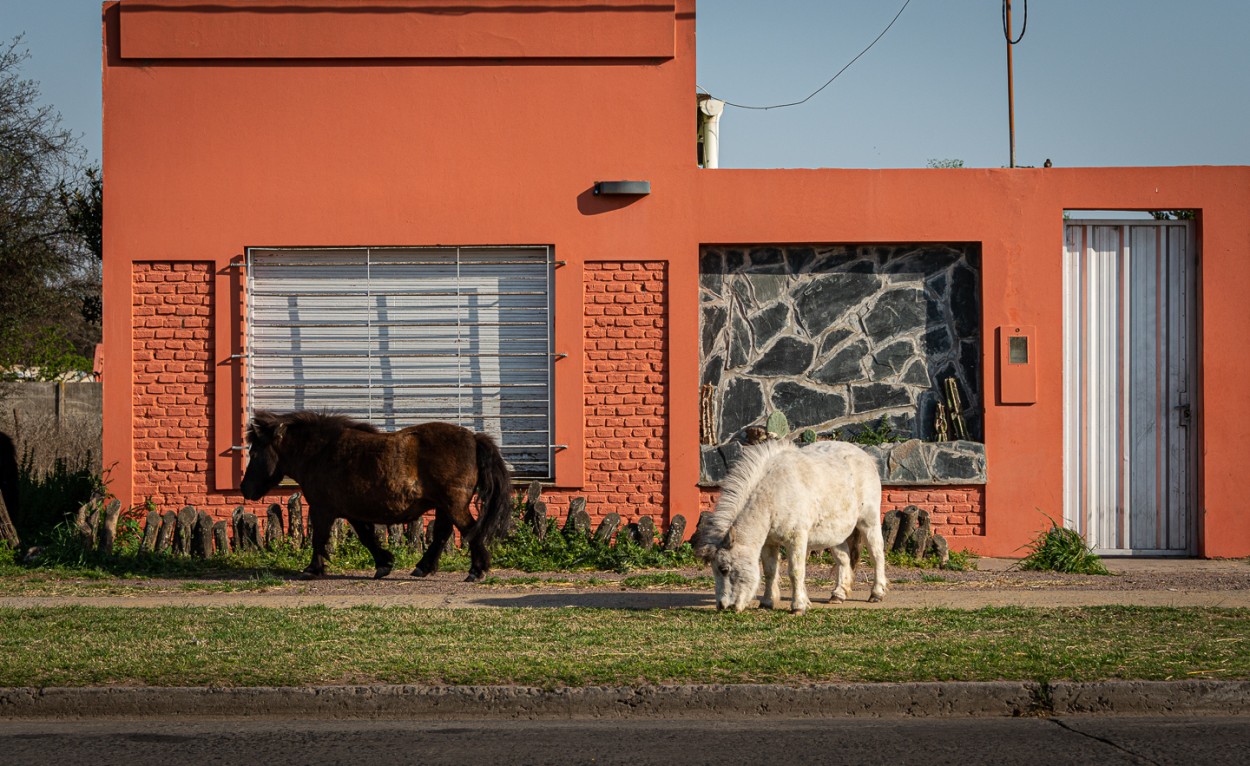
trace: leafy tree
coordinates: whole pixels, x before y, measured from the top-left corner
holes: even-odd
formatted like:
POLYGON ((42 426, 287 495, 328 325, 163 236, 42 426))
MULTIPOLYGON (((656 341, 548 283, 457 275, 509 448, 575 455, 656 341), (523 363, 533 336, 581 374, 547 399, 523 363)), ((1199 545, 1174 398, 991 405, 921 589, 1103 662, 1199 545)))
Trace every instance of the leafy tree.
POLYGON ((927 168, 961 168, 965 167, 963 159, 937 159, 931 158, 926 161, 927 168))
POLYGON ((0 308, 0 365, 24 364, 42 346, 46 351, 49 327, 57 332, 80 358, 86 357, 99 336, 100 223, 102 219, 100 174, 97 169, 83 167, 83 153, 74 135, 61 125, 60 115, 51 106, 40 104, 38 83, 21 77, 20 67, 28 57, 19 37, 0 47, 0 308))
POLYGON ((1195 212, 1192 210, 1158 210, 1151 212, 1152 217, 1157 220, 1195 220, 1195 212))
POLYGON ((82 317, 88 323, 98 326, 102 319, 102 302, 100 291, 103 245, 102 240, 103 213, 102 192, 102 177, 98 167, 87 167, 73 185, 62 181, 58 193, 59 201, 65 213, 71 245, 85 248, 92 258, 81 257, 77 259, 83 267, 83 272, 75 285, 81 304, 82 317))

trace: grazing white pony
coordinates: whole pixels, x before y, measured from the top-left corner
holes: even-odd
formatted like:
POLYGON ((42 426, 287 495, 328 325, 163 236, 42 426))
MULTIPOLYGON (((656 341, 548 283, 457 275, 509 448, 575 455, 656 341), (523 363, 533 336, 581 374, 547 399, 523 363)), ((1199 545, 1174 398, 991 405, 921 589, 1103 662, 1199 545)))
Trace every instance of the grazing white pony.
POLYGON ((880 514, 881 485, 875 460, 854 444, 827 440, 801 448, 789 442, 773 441, 746 448, 723 482, 720 500, 695 541, 696 554, 713 565, 718 609, 744 610, 755 595, 763 563, 766 590, 760 601, 761 608, 772 609, 780 598, 777 576, 782 547, 786 548, 793 596, 791 612, 803 615, 811 605, 805 588, 805 563, 809 551, 832 548, 836 562, 833 601, 841 603, 849 595, 854 577, 850 549, 861 539, 866 542, 876 571, 869 601, 881 601, 886 589, 885 560, 880 514))

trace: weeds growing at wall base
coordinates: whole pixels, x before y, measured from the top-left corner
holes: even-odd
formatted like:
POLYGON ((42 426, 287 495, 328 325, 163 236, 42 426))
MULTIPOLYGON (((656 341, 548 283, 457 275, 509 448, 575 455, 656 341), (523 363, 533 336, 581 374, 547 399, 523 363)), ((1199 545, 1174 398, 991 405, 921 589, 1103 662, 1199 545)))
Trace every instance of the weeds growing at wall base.
POLYGON ((1041 533, 1027 546, 1030 550, 1029 554, 1014 566, 1022 571, 1050 571, 1081 574, 1106 575, 1110 573, 1097 555, 1093 553, 1082 536, 1076 531, 1062 527, 1047 515, 1051 527, 1041 533))

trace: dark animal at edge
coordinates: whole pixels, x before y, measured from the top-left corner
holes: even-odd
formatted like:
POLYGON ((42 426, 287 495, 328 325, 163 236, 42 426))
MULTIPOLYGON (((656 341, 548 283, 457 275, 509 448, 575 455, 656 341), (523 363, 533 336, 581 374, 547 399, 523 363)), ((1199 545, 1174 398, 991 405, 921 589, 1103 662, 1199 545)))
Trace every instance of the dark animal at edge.
POLYGON ((16 451, 13 441, 7 434, 0 432, 0 510, 5 510, 11 523, 19 517, 18 500, 19 472, 16 451))
POLYGON ((440 556, 455 527, 469 546, 471 564, 467 581, 479 581, 490 568, 488 545, 508 520, 512 487, 509 470, 492 438, 449 423, 431 422, 386 434, 373 426, 341 416, 302 411, 283 414, 258 411, 246 427, 250 458, 241 486, 243 497, 257 501, 288 476, 297 482, 309 506, 313 559, 303 572, 307 578, 325 575, 333 521, 346 518, 375 561, 375 579, 387 576, 393 568, 393 555, 379 543, 373 526, 413 521, 430 509, 435 510, 432 541, 411 575, 421 578, 438 571, 440 556), (475 493, 480 501, 479 516, 475 521, 469 508, 475 493))

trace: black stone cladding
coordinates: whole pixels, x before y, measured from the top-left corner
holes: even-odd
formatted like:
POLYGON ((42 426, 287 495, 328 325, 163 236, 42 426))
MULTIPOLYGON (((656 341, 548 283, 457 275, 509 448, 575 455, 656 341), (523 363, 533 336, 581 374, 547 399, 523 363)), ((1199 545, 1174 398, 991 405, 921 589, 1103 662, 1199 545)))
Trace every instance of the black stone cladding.
MULTIPOLYGON (((762 426, 773 411, 785 413, 793 436, 809 427, 822 434, 876 425, 884 415, 893 426, 910 429, 899 436, 931 441, 937 432, 933 420, 944 379, 955 377, 971 438, 980 439, 982 400, 980 380, 980 245, 975 243, 948 244, 834 245, 705 247, 700 255, 701 383, 714 386, 712 431, 718 444, 704 445, 704 481, 714 482, 748 426, 762 426)), ((926 470, 975 477, 984 473, 983 451, 969 449, 925 456, 926 470)), ((896 473, 916 473, 914 459, 896 473)))

